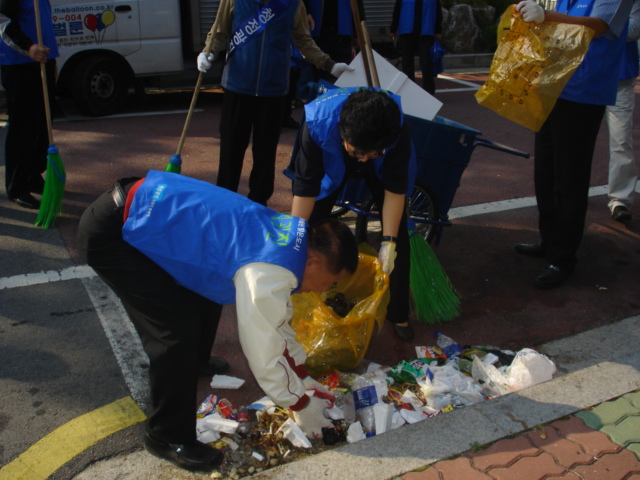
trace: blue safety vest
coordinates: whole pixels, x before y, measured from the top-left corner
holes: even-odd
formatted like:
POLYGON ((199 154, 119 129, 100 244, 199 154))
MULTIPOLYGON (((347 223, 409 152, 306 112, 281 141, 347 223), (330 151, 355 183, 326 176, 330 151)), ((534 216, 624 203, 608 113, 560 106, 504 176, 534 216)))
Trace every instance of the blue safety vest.
MULTIPOLYGON (((245 46, 236 48, 233 54, 229 56, 228 60, 223 72, 222 83, 224 88, 239 94, 262 96, 283 96, 287 94, 289 89, 290 48, 291 34, 298 5, 298 0, 289 0, 287 7, 268 23, 267 27, 260 33, 251 37, 245 46)), ((263 3, 257 0, 235 0, 232 27, 234 33, 243 23, 261 9, 263 3)))
POLYGON ((311 32, 312 37, 317 37, 321 35, 321 27, 323 12, 324 1, 338 1, 338 34, 343 35, 352 36, 354 32, 353 23, 353 15, 351 7, 350 0, 309 0, 308 12, 313 18, 315 23, 314 28, 311 32))
POLYGON ((416 1, 422 1, 422 5, 421 14, 422 14, 420 35, 428 35, 433 36, 435 33, 435 27, 437 15, 437 2, 434 0, 402 0, 400 8, 397 31, 398 35, 414 33, 414 23, 415 5, 416 1))
MULTIPOLYGON (((611 75, 611 72, 620 72, 627 32, 626 26, 624 30, 616 40, 611 40, 604 35, 600 35, 591 41, 588 51, 583 60, 571 77, 560 94, 560 98, 579 103, 599 105, 615 105, 617 93, 618 75, 611 75)), ((598 0, 559 0, 556 7, 556 11, 569 15, 582 16, 590 16, 594 3, 598 0)))
POLYGON ((124 240, 147 256, 173 277, 178 284, 220 304, 230 304, 236 301, 233 278, 238 270, 249 263, 262 262, 278 265, 294 273, 300 286, 307 258, 307 222, 303 219, 282 214, 254 202, 236 193, 193 178, 173 173, 150 171, 136 192, 123 231, 124 240))
MULTIPOLYGON (((332 89, 305 106, 305 118, 310 135, 314 142, 323 149, 323 162, 325 174, 321 182, 321 188, 318 200, 327 196, 336 190, 342 183, 346 170, 343 155, 342 139, 339 132, 339 121, 341 110, 349 96, 361 86, 344 88, 332 89)), ((415 151, 412 144, 408 178, 408 190, 405 194, 409 195, 413 192, 416 172, 416 162, 415 151)), ((377 177, 382 180, 384 157, 372 160, 377 177)), ((401 115, 401 122, 404 123, 400 96, 388 92, 400 109, 401 115)), ((392 150, 395 145, 387 150, 392 150)))
POLYGON ((619 80, 629 79, 638 77, 640 72, 639 65, 640 59, 637 41, 633 41, 629 42, 626 42, 625 48, 625 52, 620 75, 619 80))
MULTIPOLYGON (((49 0, 39 0, 43 44, 50 49, 49 59, 59 57, 58 49, 51 20, 52 16, 51 8, 49 0)), ((35 17, 34 0, 20 0, 19 24, 22 31, 31 39, 33 43, 38 43, 35 17)), ((35 62, 27 55, 21 54, 10 47, 0 40, 0 65, 15 65, 35 62)))

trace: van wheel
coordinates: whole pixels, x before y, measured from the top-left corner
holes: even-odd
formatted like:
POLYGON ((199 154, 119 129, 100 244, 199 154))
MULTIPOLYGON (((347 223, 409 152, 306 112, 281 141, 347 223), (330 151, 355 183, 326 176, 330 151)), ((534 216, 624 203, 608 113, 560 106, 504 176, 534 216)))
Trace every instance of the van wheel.
POLYGON ((98 116, 110 115, 122 110, 128 92, 130 77, 121 63, 114 59, 103 55, 88 57, 85 61, 77 66, 74 73, 72 93, 74 101, 78 109, 85 115, 98 116))

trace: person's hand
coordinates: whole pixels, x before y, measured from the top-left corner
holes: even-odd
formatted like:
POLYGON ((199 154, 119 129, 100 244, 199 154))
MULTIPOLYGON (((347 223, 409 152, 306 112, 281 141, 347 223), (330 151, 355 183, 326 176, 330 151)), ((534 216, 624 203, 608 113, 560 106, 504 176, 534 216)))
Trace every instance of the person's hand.
POLYGON ((383 241, 380 247, 378 258, 382 265, 382 269, 386 274, 391 274, 394 268, 394 264, 397 253, 396 250, 396 243, 392 241, 383 241))
POLYGON ((545 18, 545 12, 542 6, 539 5, 536 1, 532 0, 524 0, 516 5, 515 10, 521 14, 522 18, 525 22, 531 22, 540 24, 544 22, 545 18))
POLYGON ((197 67, 200 72, 206 73, 211 66, 211 62, 213 62, 215 54, 211 53, 207 56, 206 52, 201 52, 197 58, 197 67))
POLYGON ((341 74, 348 71, 349 72, 353 72, 355 69, 349 66, 348 64, 344 63, 336 63, 332 68, 330 74, 335 77, 340 77, 341 74))
POLYGON ((325 408, 330 408, 329 402, 327 400, 311 397, 308 405, 303 409, 299 411, 292 411, 293 420, 303 431, 309 439, 322 438, 322 428, 330 428, 334 426, 329 419, 325 417, 324 412, 325 408))
POLYGON ((307 18, 310 31, 313 31, 315 27, 315 23, 313 18, 311 14, 310 15, 309 13, 307 18))
POLYGON ((331 403, 328 408, 332 407, 335 400, 335 396, 331 392, 329 388, 313 379, 310 375, 301 380, 306 390, 311 390, 314 392, 313 396, 330 401, 331 403))
POLYGON ((47 61, 47 58, 50 52, 49 48, 45 46, 37 44, 32 44, 28 50, 28 54, 31 59, 37 62, 43 63, 47 61))

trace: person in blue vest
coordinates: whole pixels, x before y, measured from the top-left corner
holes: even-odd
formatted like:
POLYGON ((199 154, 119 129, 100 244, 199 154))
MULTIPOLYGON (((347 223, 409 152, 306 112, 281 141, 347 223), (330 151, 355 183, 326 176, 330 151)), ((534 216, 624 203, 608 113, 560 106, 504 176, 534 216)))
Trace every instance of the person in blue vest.
POLYGON ((38 45, 34 4, 33 0, 0 0, 0 50, 1 80, 6 93, 8 123, 5 144, 5 185, 9 199, 24 208, 35 209, 40 208, 40 201, 31 194, 42 194, 44 186, 42 174, 46 171, 47 151, 49 142, 41 75, 40 63, 45 63, 49 92, 52 97, 55 90, 55 58, 59 55, 54 33, 49 0, 39 1, 43 41, 43 45, 38 45))
POLYGON ((629 21, 629 27, 624 59, 619 78, 615 105, 609 105, 606 109, 606 116, 609 132, 609 146, 610 154, 608 184, 608 207, 614 220, 625 223, 632 219, 630 208, 634 199, 638 176, 633 147, 633 115, 635 103, 635 93, 634 89, 639 72, 639 60, 638 40, 640 36, 640 0, 635 0, 629 21))
MULTIPOLYGON (((207 37, 207 43, 212 42, 213 58, 220 57, 223 51, 227 51, 222 80, 224 90, 220 123, 220 152, 217 185, 233 191, 238 191, 246 151, 251 140, 253 164, 249 178, 249 198, 265 206, 274 191, 276 155, 289 88, 290 44, 292 40, 307 61, 337 77, 343 72, 350 69, 348 65, 336 62, 318 48, 309 33, 306 10, 303 3, 297 0, 221 0, 215 21, 207 37)), ((205 51, 198 56, 198 69, 205 73, 211 64, 205 51)))
POLYGON ((594 37, 582 62, 566 84, 546 121, 535 135, 534 183, 539 217, 540 242, 531 244, 518 244, 514 247, 518 253, 547 259, 548 265, 534 280, 534 286, 543 289, 557 288, 572 275, 577 263, 577 252, 583 236, 587 209, 593 155, 597 136, 607 105, 615 104, 618 81, 625 45, 628 21, 632 4, 631 0, 558 0, 555 11, 548 11, 532 0, 524 0, 515 7, 525 22, 555 22, 582 25, 594 30, 594 37))
POLYGON ((416 172, 416 158, 408 126, 403 120, 400 97, 380 89, 363 87, 333 89, 305 106, 305 119, 301 127, 298 141, 300 147, 295 158, 295 177, 293 187, 292 215, 307 219, 312 223, 327 218, 343 186, 349 178, 363 178, 381 210, 382 242, 379 252, 383 270, 390 274, 390 301, 387 311, 387 319, 393 324, 395 333, 403 340, 411 340, 415 332, 409 323, 410 257, 406 212, 407 196, 413 192, 416 172))
POLYGON ((326 400, 306 395, 307 390, 327 390, 309 376, 304 366, 306 355, 289 324, 293 311, 289 296, 296 291, 323 291, 357 268, 358 254, 355 239, 347 225, 335 219, 309 227, 305 220, 276 212, 235 193, 202 181, 173 173, 150 171, 144 179, 134 178, 123 179, 86 209, 79 224, 78 247, 80 254, 121 300, 141 339, 149 360, 151 407, 145 429, 144 444, 148 451, 185 469, 208 471, 214 469, 223 458, 220 452, 196 440, 197 378, 225 371, 229 366, 223 358, 210 357, 223 304, 236 304, 239 339, 250 368, 262 389, 279 406, 289 408, 295 421, 310 438, 321 436, 321 429, 333 425, 324 415, 326 400))
MULTIPOLYGON (((320 49, 328 54, 337 62, 350 63, 353 58, 353 50, 359 48, 352 9, 350 0, 304 0, 308 15, 309 24, 312 37, 320 49)), ((362 0, 357 0, 358 12, 361 21, 366 19, 364 6, 362 0)), ((325 74, 321 71, 316 71, 317 77, 333 82, 334 78, 325 74)))
POLYGON ((402 56, 402 71, 415 83, 415 56, 418 55, 422 76, 422 87, 431 95, 435 95, 434 69, 431 54, 431 49, 435 38, 440 38, 442 30, 442 12, 440 0, 396 0, 394 6, 390 28, 392 39, 398 39, 398 43, 402 56))

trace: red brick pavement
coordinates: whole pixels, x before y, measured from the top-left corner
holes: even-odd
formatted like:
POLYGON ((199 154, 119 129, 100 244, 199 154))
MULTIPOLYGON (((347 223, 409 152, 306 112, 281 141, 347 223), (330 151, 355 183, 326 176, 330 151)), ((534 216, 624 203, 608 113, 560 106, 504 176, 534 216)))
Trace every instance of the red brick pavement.
POLYGON ((531 430, 514 438, 501 440, 481 451, 469 451, 454 459, 440 461, 420 472, 411 472, 401 476, 402 480, 551 480, 555 479, 570 480, 640 480, 640 459, 632 452, 615 443, 606 434, 588 427, 580 418, 573 417, 557 421, 540 429, 531 430))

